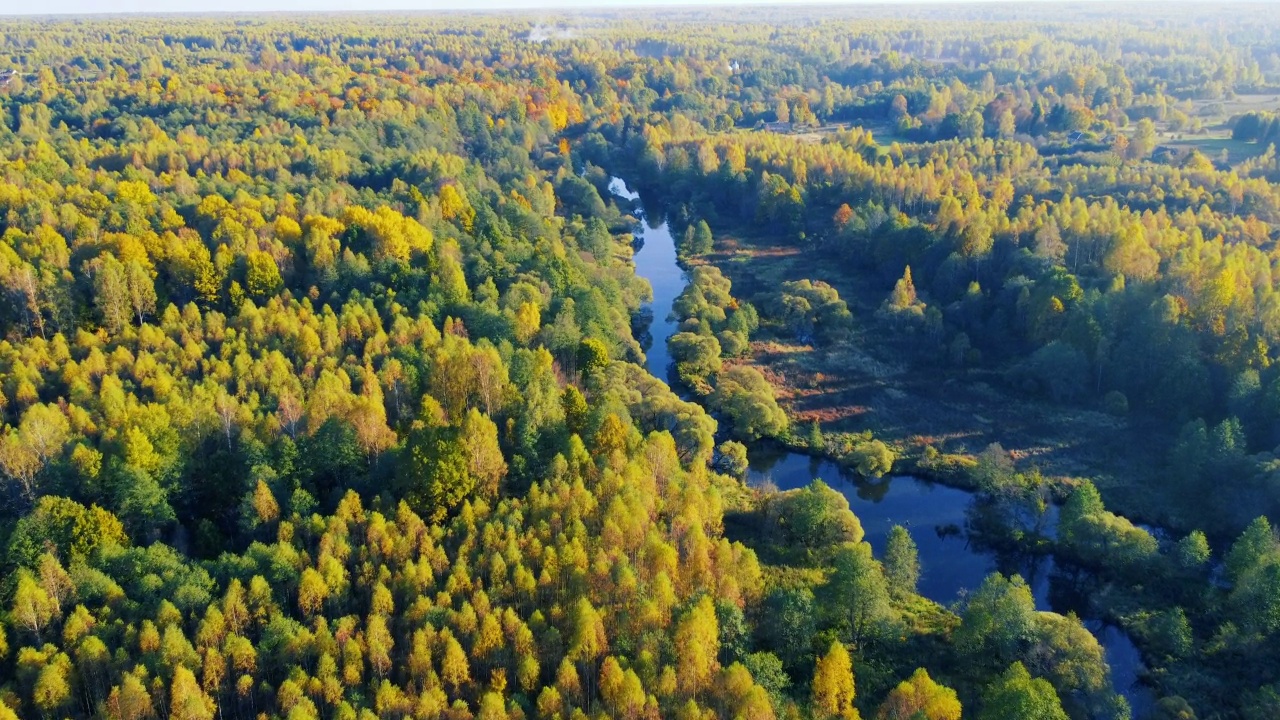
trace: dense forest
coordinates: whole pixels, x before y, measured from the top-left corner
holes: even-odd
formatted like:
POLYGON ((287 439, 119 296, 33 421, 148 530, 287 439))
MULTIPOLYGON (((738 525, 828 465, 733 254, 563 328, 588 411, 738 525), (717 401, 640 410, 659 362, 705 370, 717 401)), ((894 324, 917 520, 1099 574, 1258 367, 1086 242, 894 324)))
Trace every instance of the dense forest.
POLYGON ((626 11, 555 15, 461 14, 0 18, 0 718, 267 718, 901 720, 1176 720, 1280 717, 1280 404, 1280 12, 1269 6, 987 6, 626 11), (788 491, 746 482, 748 450, 768 443, 830 458, 868 479, 906 472, 975 491, 979 508, 963 533, 1011 552, 1053 556, 1092 614, 1125 628, 1141 650, 1150 707, 1134 708, 1113 684, 1102 645, 1078 615, 1038 609, 1024 577, 995 573, 952 603, 922 597, 915 531, 898 525, 876 553, 844 493, 819 480, 788 491), (641 215, 671 223, 689 283, 676 302, 670 379, 645 370, 652 291, 632 262, 641 215), (895 376, 981 402, 959 413, 984 429, 953 428, 908 404, 895 376), (1091 423, 1101 444, 1022 436, 986 418, 1032 406, 1052 429, 1091 423), (900 413, 834 411, 843 389, 869 377, 900 413), (781 370, 776 347, 824 372, 781 370), (639 190, 642 204, 610 191, 615 176, 639 190))

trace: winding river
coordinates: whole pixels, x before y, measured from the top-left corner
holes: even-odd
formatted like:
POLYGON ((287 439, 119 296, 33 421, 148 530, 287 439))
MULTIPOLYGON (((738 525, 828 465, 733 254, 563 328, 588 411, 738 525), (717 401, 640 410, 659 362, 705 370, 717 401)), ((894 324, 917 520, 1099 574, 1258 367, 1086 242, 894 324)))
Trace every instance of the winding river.
MULTIPOLYGON (((803 487, 818 477, 847 498, 877 556, 882 556, 889 531, 895 524, 908 527, 918 547, 921 573, 918 589, 921 595, 948 606, 976 587, 993 571, 1020 574, 1031 587, 1038 610, 1084 611, 1073 605, 1069 592, 1050 593, 1054 558, 1042 555, 1007 555, 973 544, 964 532, 968 515, 975 502, 974 493, 908 476, 893 476, 871 483, 828 460, 766 446, 750 447, 747 483, 758 486, 769 483, 781 490, 803 487)), ((646 367, 652 374, 670 383, 671 360, 666 342, 679 325, 672 316, 673 303, 688 282, 677 261, 674 239, 665 219, 657 223, 641 211, 642 221, 637 233, 639 245, 634 257, 636 273, 650 282, 653 292, 646 367)), ((1142 667, 1141 655, 1127 634, 1118 627, 1093 620, 1084 621, 1104 649, 1115 689, 1129 700, 1135 718, 1142 718, 1154 702, 1153 692, 1137 680, 1142 667)), ((640 199, 620 178, 613 178, 609 187, 615 195, 633 201, 640 199)), ((1056 522, 1056 508, 1049 519, 1056 522)))

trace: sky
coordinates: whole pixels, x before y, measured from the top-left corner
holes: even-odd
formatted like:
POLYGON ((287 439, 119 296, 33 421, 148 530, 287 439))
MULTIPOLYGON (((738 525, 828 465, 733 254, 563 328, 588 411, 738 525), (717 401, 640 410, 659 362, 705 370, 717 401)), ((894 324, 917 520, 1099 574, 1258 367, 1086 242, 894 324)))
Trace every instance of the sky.
MULTIPOLYGON (((0 0, 0 15, 83 14, 136 12, 260 12, 264 11, 305 12, 397 10, 449 10, 458 9, 481 10, 565 8, 580 7, 597 9, 612 6, 663 5, 722 5, 743 4, 741 0, 0 0)), ((853 4, 888 4, 953 3, 964 0, 853 0, 853 4)), ((752 4, 769 4, 788 5, 841 3, 841 0, 757 0, 752 4)))

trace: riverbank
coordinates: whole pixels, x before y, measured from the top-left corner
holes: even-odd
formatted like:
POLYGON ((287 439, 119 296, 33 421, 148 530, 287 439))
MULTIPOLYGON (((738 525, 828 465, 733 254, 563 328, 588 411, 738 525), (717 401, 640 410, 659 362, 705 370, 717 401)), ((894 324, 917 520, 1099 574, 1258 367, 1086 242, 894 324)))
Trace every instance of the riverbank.
MULTIPOLYGON (((808 448, 802 435, 815 420, 829 437, 869 432, 892 447, 902 464, 896 467, 941 482, 972 488, 965 476, 976 455, 995 442, 1009 452, 1019 470, 1037 469, 1053 484, 1055 497, 1062 498, 1085 477, 1099 487, 1109 507, 1134 520, 1182 534, 1203 525, 1203 517, 1169 493, 1157 492, 1156 471, 1165 464, 1162 451, 1176 440, 1137 416, 1113 415, 1096 408, 1068 406, 1010 391, 1000 372, 953 364, 947 359, 921 363, 918 336, 892 332, 875 314, 893 286, 893 280, 850 275, 843 269, 812 261, 803 251, 742 230, 718 236, 715 251, 694 261, 714 266, 733 282, 735 297, 756 303, 788 281, 807 279, 829 283, 848 305, 854 321, 849 339, 828 345, 799 341, 765 324, 753 339, 748 357, 737 361, 759 369, 776 388, 779 402, 796 424, 795 437, 780 439, 795 448, 808 448)), ((1210 534, 1226 539, 1239 529, 1225 528, 1210 534)))
MULTIPOLYGON (((977 485, 970 472, 974 463, 966 458, 941 454, 913 459, 910 464, 941 483, 915 477, 893 476, 869 483, 835 460, 805 454, 811 449, 799 440, 797 427, 773 442, 750 444, 745 480, 750 487, 795 491, 819 477, 845 497, 878 557, 885 555, 889 531, 898 524, 911 530, 918 549, 922 572, 918 593, 942 607, 955 606, 968 593, 976 590, 990 573, 1019 574, 1028 580, 1037 609, 1088 613, 1089 607, 1054 608, 1049 579, 1055 565, 1043 542, 1036 542, 1031 553, 1013 543, 975 543, 965 530, 975 507, 977 485)), ((664 344, 679 328, 670 311, 686 283, 688 264, 676 257, 674 238, 666 222, 646 217, 640 227, 641 242, 634 258, 636 272, 653 285, 651 345, 646 364, 651 374, 669 381, 671 357, 664 344)), ((1153 695, 1138 682, 1142 667, 1139 653, 1126 633, 1113 631, 1102 646, 1111 668, 1113 684, 1133 706, 1150 705, 1153 695)), ((761 529, 762 518, 739 517, 743 537, 738 538, 763 549, 772 542, 761 529)), ((616 178, 609 186, 618 196, 634 201, 639 197, 616 178)), ((1101 630, 1109 625, 1100 619, 1094 623, 1101 630)))

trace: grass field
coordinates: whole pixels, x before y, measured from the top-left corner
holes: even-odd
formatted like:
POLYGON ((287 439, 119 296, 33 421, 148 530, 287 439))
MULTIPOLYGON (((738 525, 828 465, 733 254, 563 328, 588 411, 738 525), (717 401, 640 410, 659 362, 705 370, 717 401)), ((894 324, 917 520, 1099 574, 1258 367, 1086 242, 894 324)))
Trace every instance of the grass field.
POLYGON ((1227 162, 1233 165, 1265 151, 1266 145, 1231 140, 1231 119, 1248 112, 1280 110, 1280 93, 1239 95, 1228 101, 1193 101, 1190 115, 1203 123, 1204 129, 1198 133, 1183 132, 1171 133, 1165 124, 1158 124, 1160 144, 1177 148, 1197 149, 1214 161, 1218 161, 1223 151, 1227 151, 1227 162))

